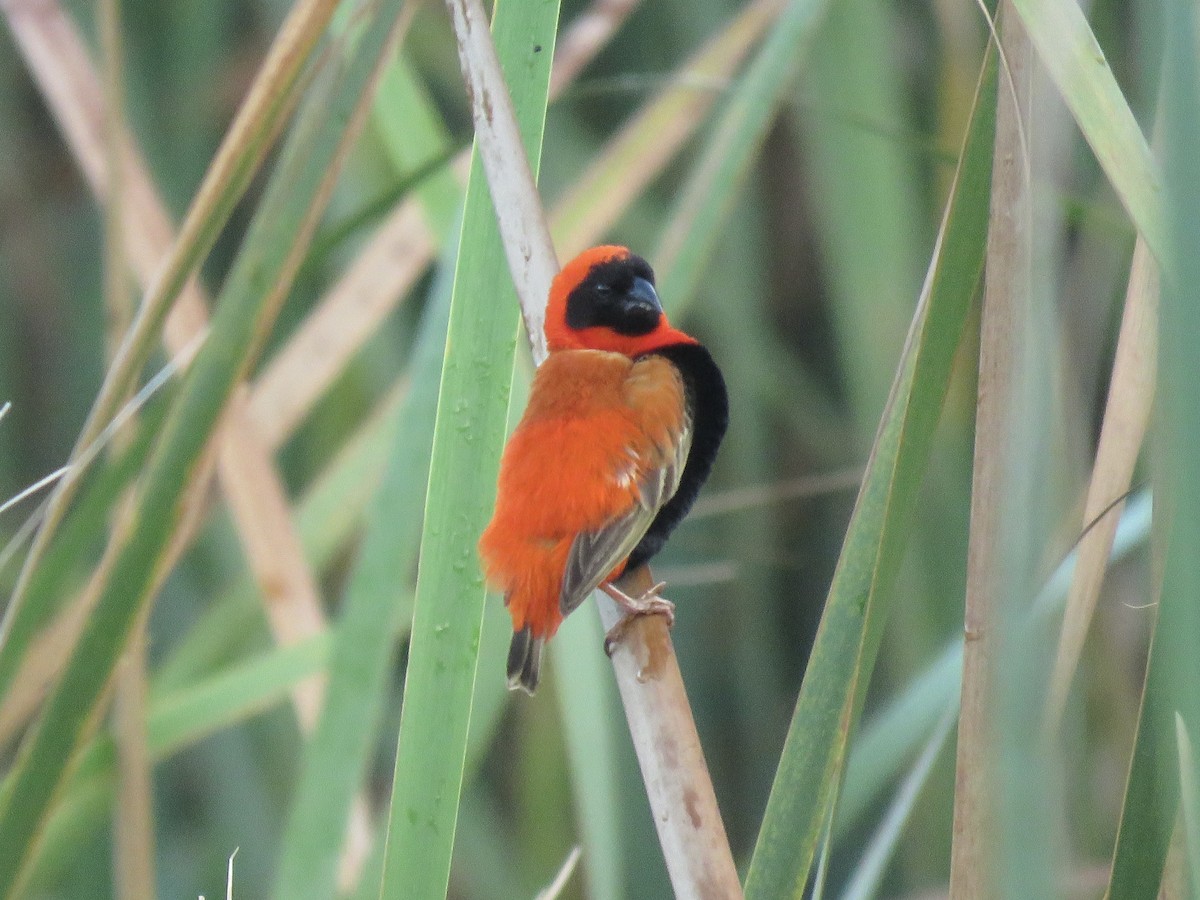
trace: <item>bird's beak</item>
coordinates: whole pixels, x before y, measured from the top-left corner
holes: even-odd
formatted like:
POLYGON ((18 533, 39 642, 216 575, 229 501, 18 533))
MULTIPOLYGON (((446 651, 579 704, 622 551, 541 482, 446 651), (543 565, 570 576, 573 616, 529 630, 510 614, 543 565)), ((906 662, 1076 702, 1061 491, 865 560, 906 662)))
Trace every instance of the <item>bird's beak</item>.
POLYGON ((663 310, 659 297, 653 285, 647 280, 637 276, 626 295, 630 308, 655 314, 661 314, 663 310))

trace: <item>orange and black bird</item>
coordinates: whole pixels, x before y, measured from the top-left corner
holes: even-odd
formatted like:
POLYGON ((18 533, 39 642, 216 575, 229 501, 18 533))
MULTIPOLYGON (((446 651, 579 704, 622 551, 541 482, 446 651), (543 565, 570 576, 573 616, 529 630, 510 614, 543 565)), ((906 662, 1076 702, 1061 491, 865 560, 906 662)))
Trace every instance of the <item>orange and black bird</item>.
POLYGON ((514 628, 507 666, 509 687, 533 692, 538 682, 542 648, 563 621, 598 586, 633 615, 657 612, 672 616, 672 604, 656 596, 662 584, 638 598, 629 597, 610 582, 654 557, 686 514, 710 472, 728 422, 728 401, 723 376, 707 350, 691 337, 671 327, 664 315, 649 263, 621 246, 601 246, 586 251, 566 265, 552 283, 544 325, 549 354, 534 376, 528 405, 502 456, 495 514, 480 540, 479 551, 488 585, 504 594, 514 628))

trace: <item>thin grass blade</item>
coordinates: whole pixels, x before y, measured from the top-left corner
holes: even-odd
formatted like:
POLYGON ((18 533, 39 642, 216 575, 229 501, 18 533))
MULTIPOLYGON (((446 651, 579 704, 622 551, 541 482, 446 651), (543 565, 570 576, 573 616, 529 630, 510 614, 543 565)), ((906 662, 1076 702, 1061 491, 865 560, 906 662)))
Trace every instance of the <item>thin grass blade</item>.
POLYGON ((1197 801, 1200 796, 1196 779, 1196 763, 1191 740, 1181 716, 1176 712, 1175 724, 1181 793, 1183 844, 1187 849, 1188 870, 1192 873, 1200 872, 1200 809, 1197 805, 1197 801))

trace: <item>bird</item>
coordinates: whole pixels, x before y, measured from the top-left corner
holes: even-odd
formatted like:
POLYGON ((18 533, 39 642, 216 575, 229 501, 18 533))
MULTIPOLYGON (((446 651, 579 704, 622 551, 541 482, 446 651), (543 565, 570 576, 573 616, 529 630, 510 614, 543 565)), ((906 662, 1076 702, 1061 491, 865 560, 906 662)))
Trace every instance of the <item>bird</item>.
POLYGON ((728 398, 723 375, 708 350, 695 339, 671 326, 663 311, 650 264, 623 246, 607 245, 587 249, 565 265, 551 283, 544 328, 549 355, 535 372, 526 408, 501 455, 494 515, 479 539, 478 550, 486 585, 503 595, 514 626, 507 663, 508 687, 535 693, 543 648, 562 622, 597 587, 607 593, 631 616, 658 613, 673 622, 673 604, 658 596, 664 585, 659 583, 639 597, 630 597, 612 583, 653 558, 684 518, 709 475, 728 424, 728 398))

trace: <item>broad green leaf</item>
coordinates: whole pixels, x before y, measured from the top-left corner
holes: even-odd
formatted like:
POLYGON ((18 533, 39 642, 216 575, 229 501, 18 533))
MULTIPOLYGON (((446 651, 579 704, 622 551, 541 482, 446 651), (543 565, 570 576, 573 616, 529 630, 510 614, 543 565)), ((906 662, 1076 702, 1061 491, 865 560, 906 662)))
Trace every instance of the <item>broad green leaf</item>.
MULTIPOLYGON (((485 594, 474 547, 491 511, 500 450, 505 434, 517 331, 517 308, 481 162, 476 155, 469 180, 451 304, 422 537, 417 591, 392 794, 381 897, 436 897, 446 893, 461 788, 485 594)), ((502 0, 494 8, 493 32, 533 171, 537 172, 558 10, 557 2, 531 4, 502 0)))
POLYGON ((152 758, 161 760, 215 732, 263 712, 288 698, 288 692, 304 679, 318 674, 329 663, 331 636, 323 634, 293 645, 277 648, 229 668, 185 689, 168 693, 152 701, 147 718, 147 740, 152 758))

